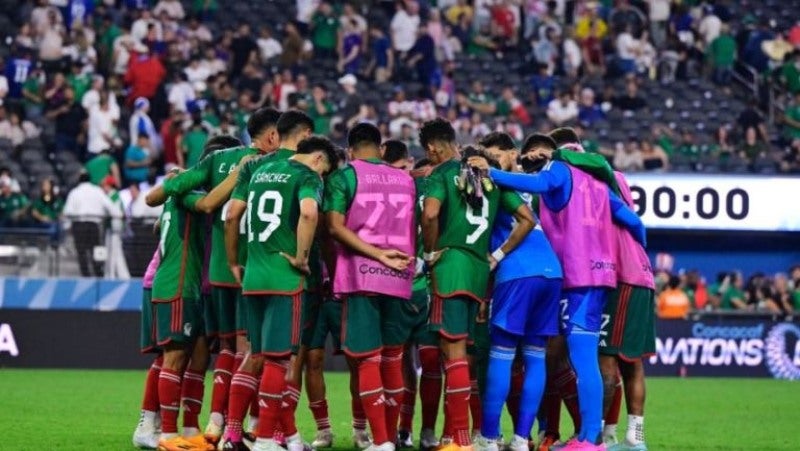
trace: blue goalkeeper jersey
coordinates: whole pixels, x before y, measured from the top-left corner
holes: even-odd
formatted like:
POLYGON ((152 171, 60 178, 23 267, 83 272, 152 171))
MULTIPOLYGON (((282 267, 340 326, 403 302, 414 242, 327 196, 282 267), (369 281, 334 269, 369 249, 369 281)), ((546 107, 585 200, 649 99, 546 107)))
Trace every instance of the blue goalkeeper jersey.
MULTIPOLYGON (((495 276, 495 285, 512 280, 529 277, 562 278, 563 276, 560 263, 538 222, 535 227, 512 252, 507 255, 498 265, 495 276)), ((499 211, 494 224, 491 237, 491 250, 498 249, 508 238, 516 222, 511 214, 504 211, 499 211)), ((530 193, 518 193, 530 208, 532 197, 530 193)))

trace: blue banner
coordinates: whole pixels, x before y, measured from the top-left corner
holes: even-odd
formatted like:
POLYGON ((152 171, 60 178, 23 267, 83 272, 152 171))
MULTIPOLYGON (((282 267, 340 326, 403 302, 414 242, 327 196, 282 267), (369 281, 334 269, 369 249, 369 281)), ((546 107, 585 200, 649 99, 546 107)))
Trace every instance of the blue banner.
POLYGON ((84 278, 69 279, 0 277, 0 309, 62 310, 125 311, 137 311, 141 310, 142 294, 141 278, 124 281, 84 278))

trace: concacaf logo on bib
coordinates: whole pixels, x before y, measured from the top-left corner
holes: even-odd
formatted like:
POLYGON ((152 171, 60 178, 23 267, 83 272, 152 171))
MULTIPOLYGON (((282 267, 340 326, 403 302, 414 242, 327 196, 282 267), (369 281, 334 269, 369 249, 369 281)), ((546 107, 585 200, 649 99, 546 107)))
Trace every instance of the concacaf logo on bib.
POLYGON ((772 328, 765 338, 764 343, 764 354, 767 367, 772 375, 777 379, 800 380, 800 327, 791 323, 782 323, 772 328))

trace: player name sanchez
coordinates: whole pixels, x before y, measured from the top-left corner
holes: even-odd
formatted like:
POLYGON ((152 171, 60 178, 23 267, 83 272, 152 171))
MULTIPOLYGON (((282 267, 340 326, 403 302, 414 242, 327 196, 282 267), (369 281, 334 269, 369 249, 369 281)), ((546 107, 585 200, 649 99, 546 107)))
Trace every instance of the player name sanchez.
POLYGON ((404 179, 398 176, 385 174, 369 174, 364 176, 364 182, 368 184, 381 184, 392 185, 399 184, 403 183, 404 179))
POLYGON ((255 176, 253 181, 256 183, 287 183, 291 177, 291 174, 279 173, 260 173, 255 176))

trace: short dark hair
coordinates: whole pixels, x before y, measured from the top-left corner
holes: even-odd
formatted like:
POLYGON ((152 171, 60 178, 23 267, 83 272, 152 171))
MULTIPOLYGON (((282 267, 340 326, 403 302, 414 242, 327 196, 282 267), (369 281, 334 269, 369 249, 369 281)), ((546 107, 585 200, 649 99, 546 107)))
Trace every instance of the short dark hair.
POLYGON ((466 161, 469 157, 478 156, 485 158, 489 164, 491 166, 495 168, 500 169, 499 162, 486 152, 485 148, 479 145, 466 145, 461 151, 462 157, 462 161, 466 161))
POLYGON ((558 147, 555 140, 548 135, 537 133, 535 133, 528 136, 523 144, 521 149, 521 153, 526 153, 534 147, 541 146, 545 146, 550 148, 554 150, 558 147))
POLYGON ((281 139, 287 138, 297 133, 302 129, 308 129, 313 131, 314 127, 313 120, 304 112, 297 110, 288 110, 281 114, 277 122, 277 130, 281 139))
POLYGON ((315 135, 304 139, 298 143, 296 154, 310 154, 314 152, 321 151, 325 154, 333 170, 337 167, 340 158, 336 146, 327 138, 315 135))
POLYGON ((432 164, 428 158, 423 158, 421 159, 416 161, 414 165, 413 169, 418 169, 432 164))
POLYGON ((427 148, 427 146, 435 141, 441 141, 450 143, 455 142, 455 131, 452 125, 443 118, 439 117, 425 122, 422 126, 419 133, 420 142, 423 148, 427 148))
POLYGON ((207 141, 203 149, 203 157, 218 150, 240 147, 243 145, 242 141, 235 137, 228 135, 219 135, 211 138, 207 141))
POLYGON ((281 114, 278 110, 269 107, 260 108, 252 113, 247 123, 247 131, 251 138, 255 138, 264 132, 269 128, 277 125, 281 114))
POLYGON ((575 131, 570 127, 560 127, 551 131, 549 135, 555 142, 557 147, 560 147, 566 144, 581 144, 580 140, 575 131))
POLYGON ((491 132, 480 140, 479 144, 485 148, 493 147, 497 147, 501 150, 515 150, 514 140, 508 133, 502 132, 491 132))
POLYGON ((384 149, 383 160, 388 163, 391 164, 404 159, 408 159, 409 153, 407 145, 401 141, 392 139, 394 140, 388 140, 383 143, 384 149))
POLYGON ((364 145, 372 145, 376 147, 379 147, 381 143, 381 132, 376 126, 368 123, 360 123, 349 129, 347 140, 349 148, 355 148, 364 145))

